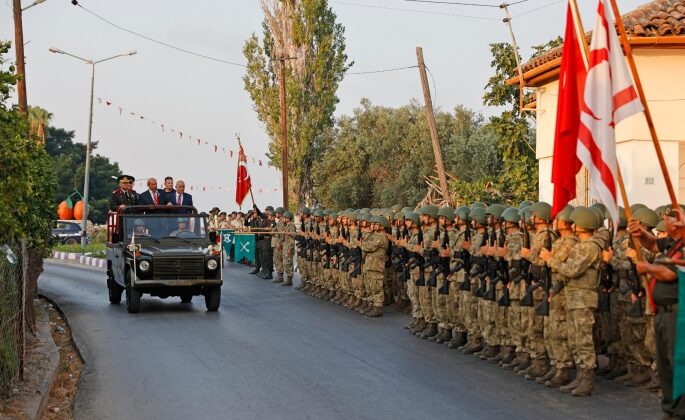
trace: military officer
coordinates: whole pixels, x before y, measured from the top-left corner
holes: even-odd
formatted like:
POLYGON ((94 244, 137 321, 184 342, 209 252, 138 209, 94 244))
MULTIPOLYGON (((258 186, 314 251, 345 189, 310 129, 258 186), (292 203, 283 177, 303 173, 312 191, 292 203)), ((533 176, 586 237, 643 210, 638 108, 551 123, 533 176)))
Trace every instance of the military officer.
POLYGON ((117 178, 120 187, 113 191, 111 195, 109 205, 110 211, 115 212, 120 208, 130 205, 138 205, 138 196, 137 192, 133 190, 133 183, 136 179, 129 175, 122 175, 117 178))

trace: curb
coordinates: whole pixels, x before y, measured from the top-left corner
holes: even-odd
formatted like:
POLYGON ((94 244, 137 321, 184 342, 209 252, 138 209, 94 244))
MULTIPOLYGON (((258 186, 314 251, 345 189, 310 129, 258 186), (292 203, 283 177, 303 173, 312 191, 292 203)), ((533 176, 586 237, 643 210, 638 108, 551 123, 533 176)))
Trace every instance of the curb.
POLYGON ((80 264, 94 267, 103 268, 107 267, 107 259, 98 258, 87 256, 81 253, 74 253, 60 252, 54 251, 51 257, 52 259, 61 260, 66 260, 78 262, 80 264))
POLYGON ((40 347, 46 348, 47 370, 43 376, 38 379, 39 383, 35 396, 26 403, 24 407, 24 412, 32 419, 38 419, 42 418, 47 407, 48 399, 56 377, 58 373, 60 357, 58 349, 52 337, 49 318, 46 312, 42 318, 37 320, 37 324, 38 336, 41 342, 40 347))

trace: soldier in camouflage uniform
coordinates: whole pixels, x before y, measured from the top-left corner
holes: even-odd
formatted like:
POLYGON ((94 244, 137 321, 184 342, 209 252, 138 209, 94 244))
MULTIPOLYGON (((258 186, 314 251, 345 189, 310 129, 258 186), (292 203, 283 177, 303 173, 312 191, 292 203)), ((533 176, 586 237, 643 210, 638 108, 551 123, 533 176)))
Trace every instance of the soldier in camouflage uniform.
POLYGON ((281 218, 282 225, 281 244, 282 248, 281 252, 283 269, 286 275, 286 279, 280 286, 292 286, 293 272, 293 259, 295 251, 295 237, 297 234, 297 230, 294 224, 292 223, 293 215, 290 211, 285 211, 281 218))
POLYGON ((383 282, 385 274, 385 263, 388 241, 385 230, 389 225, 387 219, 381 216, 374 216, 370 221, 370 229, 363 234, 360 246, 364 254, 363 258, 364 262, 362 267, 364 283, 368 305, 368 309, 361 312, 370 317, 379 317, 383 315, 384 294, 383 293, 383 282))
POLYGON ((449 207, 444 207, 439 209, 438 214, 438 226, 440 230, 437 250, 440 261, 440 265, 439 269, 440 273, 437 277, 437 287, 433 288, 433 307, 438 321, 439 333, 428 338, 429 341, 433 341, 440 344, 451 340, 453 326, 451 314, 455 305, 454 300, 455 294, 450 294, 451 283, 449 270, 453 252, 452 250, 457 240, 457 232, 454 226, 454 210, 449 207), (447 261, 447 267, 442 263, 447 261))
POLYGON ((569 257, 563 262, 558 262, 552 258, 551 252, 544 250, 540 250, 540 257, 551 264, 552 268, 568 280, 565 284, 569 347, 578 371, 576 378, 570 383, 559 388, 563 392, 569 392, 575 396, 588 396, 594 391, 594 370, 596 366, 596 357, 593 339, 594 312, 598 302, 598 272, 602 259, 603 243, 593 234, 600 226, 600 219, 592 210, 582 207, 578 207, 572 212, 570 217, 574 224, 576 234, 581 241, 572 248, 569 257))
MULTIPOLYGON (((297 265, 301 280, 300 285, 296 288, 306 293, 311 286, 310 280, 309 267, 305 252, 302 251, 298 253, 297 260, 297 265)), ((304 248, 308 237, 311 223, 310 222, 310 209, 303 207, 300 211, 299 215, 300 219, 299 233, 303 239, 303 241, 300 246, 304 248)))
POLYGON ((413 335, 425 329, 426 323, 421 308, 419 297, 419 287, 417 284, 422 269, 419 265, 419 261, 416 255, 422 253, 420 227, 419 223, 420 217, 418 213, 410 211, 404 214, 405 221, 408 231, 408 238, 398 241, 398 245, 404 245, 409 255, 409 260, 407 263, 409 270, 410 276, 407 282, 407 294, 411 303, 413 322, 405 326, 413 335))
POLYGON ((450 249, 452 253, 452 259, 450 265, 450 274, 449 279, 450 283, 449 290, 452 302, 452 307, 448 306, 448 316, 450 324, 454 327, 453 338, 446 344, 450 348, 455 349, 466 344, 467 340, 467 331, 462 314, 462 306, 465 306, 464 299, 464 294, 460 289, 461 284, 465 281, 466 262, 463 258, 463 244, 466 239, 467 225, 470 233, 470 226, 469 210, 467 206, 463 206, 454 211, 454 220, 457 230, 456 236, 454 242, 450 242, 450 249))
POLYGON ((503 211, 502 217, 506 234, 506 240, 503 249, 499 250, 499 256, 505 259, 507 263, 509 280, 507 286, 509 293, 509 305, 506 310, 506 325, 503 325, 507 332, 502 343, 501 354, 499 365, 502 366, 509 364, 516 358, 516 352, 521 350, 523 335, 521 328, 521 312, 519 303, 521 295, 522 275, 522 269, 520 251, 523 245, 523 234, 520 229, 519 224, 521 217, 517 208, 511 207, 503 211))
MULTIPOLYGON (((271 242, 271 246, 273 249, 273 263, 277 276, 272 282, 277 284, 284 282, 283 276, 284 270, 283 263, 284 259, 283 254, 283 236, 277 233, 272 235, 271 242)), ((284 210, 281 206, 275 209, 275 219, 274 232, 283 232, 284 224, 282 219, 284 210)))
POLYGON ((470 290, 460 292, 463 293, 462 318, 463 319, 469 334, 468 341, 464 346, 458 348, 463 354, 472 354, 482 350, 482 345, 481 341, 483 337, 481 328, 478 319, 478 306, 479 300, 474 294, 480 286, 480 281, 478 276, 485 270, 485 259, 481 251, 481 247, 485 245, 483 242, 485 236, 487 224, 487 217, 484 206, 473 203, 469 217, 473 220, 475 230, 471 241, 464 241, 461 246, 470 253, 471 257, 470 282, 470 290))
MULTIPOLYGON (((354 268, 352 264, 351 259, 348 254, 348 259, 346 263, 347 272, 343 272, 347 298, 343 304, 346 308, 351 309, 357 305, 357 299, 355 295, 354 280, 351 275, 354 268)), ((348 223, 347 230, 348 238, 343 240, 342 242, 347 248, 350 253, 356 245, 358 236, 357 213, 353 211, 348 214, 348 223)))
POLYGON ((419 287, 419 298, 422 313, 427 324, 426 329, 416 336, 426 339, 438 333, 438 321, 436 311, 433 302, 433 287, 428 286, 428 281, 434 269, 428 264, 431 251, 434 245, 439 246, 432 241, 434 241, 435 233, 438 228, 437 223, 437 217, 438 208, 433 205, 429 205, 422 208, 420 212, 422 224, 423 247, 423 255, 426 261, 424 265, 424 271, 426 282, 425 286, 419 287))
MULTIPOLYGON (((549 387, 562 387, 570 382, 569 370, 574 366, 568 344, 568 331, 566 301, 564 286, 569 279, 552 268, 552 287, 550 292, 549 311, 549 316, 544 318, 544 335, 547 352, 550 360, 551 368, 548 373, 535 379, 537 383, 544 384, 549 387)), ((568 204, 556 217, 557 229, 560 235, 559 240, 555 241, 552 247, 549 265, 553 267, 565 262, 570 254, 572 249, 579 243, 579 239, 573 233, 571 214, 574 208, 568 204)))
MULTIPOLYGON (((361 273, 352 279, 354 292, 356 300, 353 309, 361 313, 368 308, 366 291, 363 274, 363 267, 361 273)), ((367 209, 361 209, 359 216, 359 227, 354 245, 354 246, 359 249, 364 236, 371 233, 371 228, 370 221, 372 217, 367 209)), ((361 262, 363 265, 363 257, 361 262)))

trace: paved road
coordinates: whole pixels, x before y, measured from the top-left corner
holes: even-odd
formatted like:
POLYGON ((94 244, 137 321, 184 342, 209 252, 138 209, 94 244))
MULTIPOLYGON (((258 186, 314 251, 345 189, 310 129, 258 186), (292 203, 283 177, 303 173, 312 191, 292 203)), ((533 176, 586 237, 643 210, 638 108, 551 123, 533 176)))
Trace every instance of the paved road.
POLYGON ((103 271, 48 263, 39 283, 40 292, 56 300, 69 319, 75 339, 87 363, 76 403, 76 418, 83 419, 519 419, 586 418, 626 420, 660 418, 660 413, 655 396, 602 381, 595 397, 578 399, 530 382, 496 366, 411 336, 402 327, 408 316, 390 312, 380 319, 370 319, 345 309, 250 276, 245 267, 234 265, 225 267, 222 308, 216 313, 206 313, 202 298, 195 298, 191 305, 172 299, 143 298, 141 314, 129 315, 123 305, 109 305, 103 271))

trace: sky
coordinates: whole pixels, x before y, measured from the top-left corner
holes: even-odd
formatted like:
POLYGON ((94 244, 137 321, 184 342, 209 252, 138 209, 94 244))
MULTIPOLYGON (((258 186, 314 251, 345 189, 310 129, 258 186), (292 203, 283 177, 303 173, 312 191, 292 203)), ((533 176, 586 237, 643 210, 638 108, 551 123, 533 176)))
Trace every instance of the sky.
MULTIPOLYGON (((167 175, 184 180, 197 208, 205 211, 215 206, 229 210, 236 209, 235 196, 238 133, 248 158, 256 205, 281 205, 280 171, 266 165, 268 138, 264 126, 258 120, 242 80, 244 68, 177 51, 115 28, 67 0, 49 0, 23 12, 28 103, 51 111, 53 126, 75 131, 75 141, 85 142, 87 137, 91 66, 74 58, 49 52, 51 46, 86 59, 98 60, 136 49, 137 55, 122 57, 96 65, 92 139, 98 142, 97 152, 119 163, 121 170, 140 179, 155 177, 160 181, 167 175)), ((482 105, 483 88, 491 74, 489 43, 512 41, 501 8, 419 3, 405 0, 329 0, 330 5, 345 28, 347 55, 355 63, 350 72, 368 72, 416 65, 416 46, 422 46, 426 64, 432 75, 433 101, 437 107, 448 111, 461 104, 489 116, 499 111, 482 105)), ((182 49, 236 63, 245 63, 241 47, 254 32, 261 36, 262 11, 258 0, 190 1, 168 0, 79 0, 80 5, 119 26, 182 49)), ((423 96, 416 68, 398 71, 346 76, 339 88, 336 116, 350 114, 363 97, 381 106, 400 106, 423 96)), ((531 56, 531 46, 543 43, 563 33, 566 5, 564 0, 528 0, 509 6, 513 29, 524 62, 531 56)), ((0 0, 0 39, 14 39, 11 0, 0 0)), ((585 29, 593 27, 597 1, 578 0, 585 29)), ((620 0, 619 5, 623 14, 642 4, 645 0, 620 0)), ((472 0, 477 4, 498 5, 495 0, 472 0)), ((139 193, 146 189, 144 183, 135 186, 139 193)), ((426 147, 431 147, 427 132, 426 147)), ((14 61, 14 49, 8 59, 14 61)))

